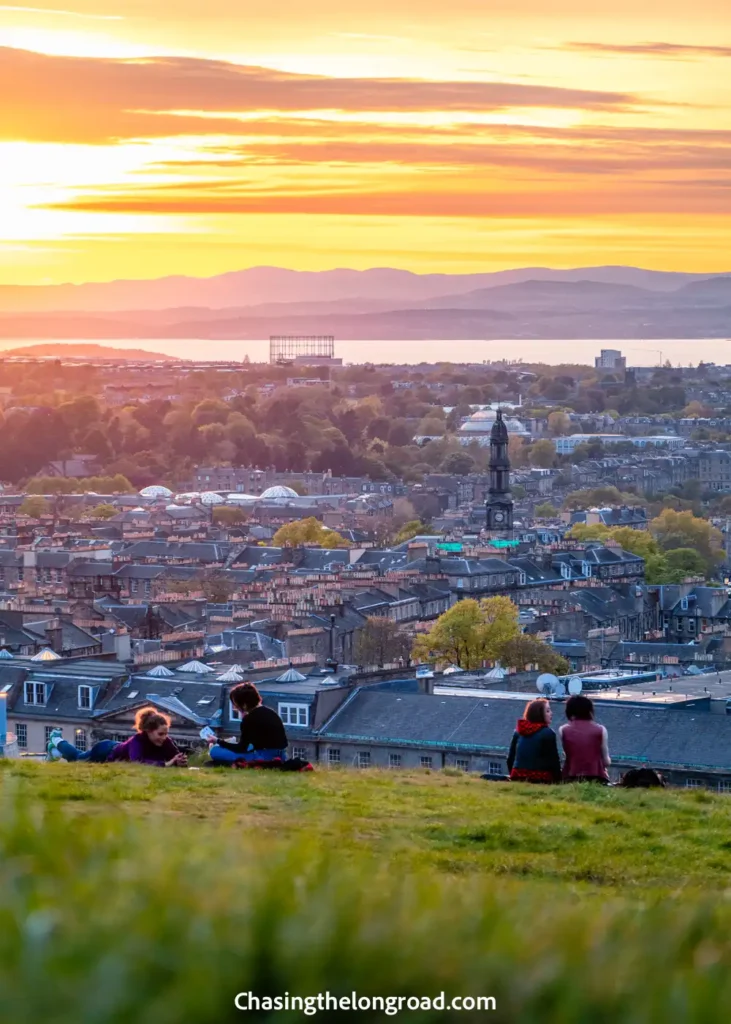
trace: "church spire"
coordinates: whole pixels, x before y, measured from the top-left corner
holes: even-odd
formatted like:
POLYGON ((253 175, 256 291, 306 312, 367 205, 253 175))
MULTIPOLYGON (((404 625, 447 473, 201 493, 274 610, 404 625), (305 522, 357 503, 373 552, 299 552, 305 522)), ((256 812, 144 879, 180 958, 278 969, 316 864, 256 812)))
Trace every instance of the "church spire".
POLYGON ((490 443, 489 484, 489 496, 486 505, 486 527, 489 532, 510 533, 513 527, 513 504, 510 487, 509 435, 502 411, 498 408, 491 432, 490 443))

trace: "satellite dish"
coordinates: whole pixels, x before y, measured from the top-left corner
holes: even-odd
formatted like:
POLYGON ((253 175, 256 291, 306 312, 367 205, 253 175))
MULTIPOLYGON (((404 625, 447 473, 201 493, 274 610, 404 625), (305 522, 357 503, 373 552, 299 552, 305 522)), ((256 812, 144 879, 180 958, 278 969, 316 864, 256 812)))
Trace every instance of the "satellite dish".
POLYGON ((569 679, 568 686, 568 691, 571 696, 577 696, 581 694, 583 689, 583 682, 581 678, 577 676, 574 676, 569 679))
POLYGON ((536 684, 537 690, 545 695, 555 695, 559 692, 561 685, 557 676, 551 673, 543 673, 537 677, 536 684))

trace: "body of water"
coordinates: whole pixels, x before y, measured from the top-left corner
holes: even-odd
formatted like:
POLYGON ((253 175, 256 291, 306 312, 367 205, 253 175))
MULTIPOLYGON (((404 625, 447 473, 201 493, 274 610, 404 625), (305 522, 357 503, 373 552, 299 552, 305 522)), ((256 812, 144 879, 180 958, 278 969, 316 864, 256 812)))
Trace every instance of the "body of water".
MULTIPOLYGON (((722 364, 731 363, 731 339, 631 339, 609 340, 583 339, 551 340, 524 339, 496 340, 341 340, 335 339, 336 356, 348 363, 373 363, 409 364, 447 362, 461 363, 503 360, 557 364, 567 363, 592 365, 601 348, 620 349, 631 365, 655 365, 668 359, 674 365, 696 365, 700 360, 722 364)), ((96 344, 119 349, 140 349, 173 357, 198 361, 219 360, 224 361, 243 360, 247 355, 252 362, 267 362, 269 357, 269 340, 163 339, 26 339, 0 339, 0 351, 40 344, 96 344)))

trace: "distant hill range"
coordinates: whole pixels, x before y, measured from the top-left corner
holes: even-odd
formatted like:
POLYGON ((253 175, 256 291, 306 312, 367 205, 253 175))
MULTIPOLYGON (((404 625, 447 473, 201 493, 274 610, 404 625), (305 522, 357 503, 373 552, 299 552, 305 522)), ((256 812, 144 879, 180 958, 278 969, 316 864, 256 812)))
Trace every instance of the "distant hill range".
POLYGON ((620 338, 696 338, 731 337, 731 273, 722 275, 674 273, 619 266, 562 270, 532 268, 471 275, 418 274, 392 269, 301 272, 263 266, 207 278, 171 277, 151 280, 48 286, 0 286, 0 338, 66 339, 164 338, 261 339, 273 334, 332 334, 341 339, 620 338))

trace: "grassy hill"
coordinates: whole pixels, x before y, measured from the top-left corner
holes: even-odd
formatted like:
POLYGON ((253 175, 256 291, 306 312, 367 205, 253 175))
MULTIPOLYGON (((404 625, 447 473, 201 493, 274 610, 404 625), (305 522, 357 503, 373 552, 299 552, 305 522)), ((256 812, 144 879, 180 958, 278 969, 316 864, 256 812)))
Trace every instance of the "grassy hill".
MULTIPOLYGON (((5 1018, 15 1023, 154 1024, 241 1020, 233 1002, 236 992, 251 991, 260 996, 332 994, 495 997, 497 1012, 402 1011, 412 1021, 491 1020, 510 1022, 690 1022, 723 1020, 731 992, 731 798, 700 791, 620 791, 578 786, 555 789, 494 785, 457 773, 323 771, 296 777, 264 772, 162 771, 137 767, 0 762, 0 864, 0 984, 5 1018)), ((249 1020, 302 1020, 300 1010, 249 1016, 249 1020)), ((387 1019, 381 1010, 356 1014, 363 1021, 387 1019)))

